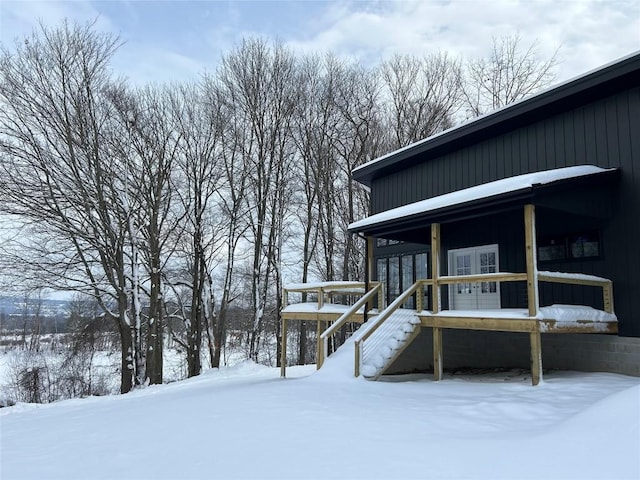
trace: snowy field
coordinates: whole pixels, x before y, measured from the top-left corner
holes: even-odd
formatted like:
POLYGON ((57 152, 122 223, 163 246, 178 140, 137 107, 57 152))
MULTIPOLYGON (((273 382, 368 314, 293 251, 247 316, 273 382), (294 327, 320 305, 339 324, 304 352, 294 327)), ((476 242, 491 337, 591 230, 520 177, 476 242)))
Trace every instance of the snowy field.
POLYGON ((610 374, 548 373, 540 387, 531 387, 528 374, 515 372, 488 375, 448 376, 437 384, 428 376, 404 376, 376 382, 352 378, 353 345, 348 345, 329 358, 319 373, 311 366, 288 368, 288 379, 280 379, 278 369, 245 363, 174 384, 151 387, 122 396, 70 400, 46 405, 21 404, 0 410, 1 446, 0 475, 1 479, 256 479, 397 478, 544 479, 640 479, 640 379, 610 374))

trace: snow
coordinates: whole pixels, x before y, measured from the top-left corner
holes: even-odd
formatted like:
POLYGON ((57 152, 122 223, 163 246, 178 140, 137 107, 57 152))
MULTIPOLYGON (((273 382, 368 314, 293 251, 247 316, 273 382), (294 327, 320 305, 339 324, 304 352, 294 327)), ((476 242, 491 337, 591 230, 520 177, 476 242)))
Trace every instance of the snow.
POLYGON ((88 398, 43 405, 22 404, 0 410, 2 433, 0 448, 1 475, 3 479, 204 479, 208 478, 285 479, 347 478, 352 479, 426 478, 521 479, 640 479, 640 378, 600 373, 545 372, 545 383, 533 388, 527 374, 517 371, 475 376, 446 376, 443 381, 433 382, 430 375, 409 375, 372 383, 352 376, 353 344, 349 343, 327 359, 323 368, 316 373, 314 366, 290 367, 288 379, 278 379, 278 369, 245 363, 172 384, 145 388, 123 396, 88 398))
MULTIPOLYGON (((302 303, 290 304, 281 311, 284 313, 331 313, 342 314, 352 307, 349 305, 324 303, 322 308, 318 309, 318 302, 306 302, 302 303)), ((360 308, 360 313, 364 310, 360 308)))
POLYGON ((563 279, 584 280, 598 282, 608 282, 609 280, 605 278, 597 276, 579 273, 556 272, 546 271, 537 271, 538 275, 548 277, 558 278, 563 279))
MULTIPOLYGON (((361 372, 364 377, 369 378, 373 378, 380 374, 397 353, 406 343, 417 326, 420 325, 420 320, 417 316, 415 311, 403 309, 400 309, 393 312, 387 320, 371 334, 371 335, 362 345, 362 359, 361 372)), ((375 318, 364 327, 354 336, 354 341, 362 339, 361 331, 365 332, 371 329, 375 322, 375 318)))
POLYGON ((530 188, 536 185, 552 183, 556 181, 597 174, 613 170, 589 165, 575 166, 549 170, 514 176, 449 193, 378 213, 353 223, 349 225, 349 230, 357 231, 365 227, 374 225, 388 221, 425 213, 444 208, 508 193, 530 188))
MULTIPOLYGON (((595 322, 617 322, 617 318, 615 314, 605 312, 588 306, 574 305, 553 304, 552 306, 540 307, 539 312, 536 318, 542 320, 554 320, 560 322, 576 322, 580 321, 595 322)), ((516 319, 520 318, 525 319, 530 318, 527 309, 520 309, 504 308, 502 309, 472 310, 446 310, 438 312, 437 316, 448 317, 463 317, 480 318, 503 319, 516 319)), ((418 314, 422 316, 432 315, 431 311, 422 311, 418 314)))
POLYGON ((359 291, 364 291, 362 288, 362 282, 350 281, 327 281, 325 282, 292 283, 284 285, 284 289, 289 290, 305 290, 303 291, 318 289, 322 288, 326 290, 329 289, 340 291, 344 289, 354 288, 359 291))

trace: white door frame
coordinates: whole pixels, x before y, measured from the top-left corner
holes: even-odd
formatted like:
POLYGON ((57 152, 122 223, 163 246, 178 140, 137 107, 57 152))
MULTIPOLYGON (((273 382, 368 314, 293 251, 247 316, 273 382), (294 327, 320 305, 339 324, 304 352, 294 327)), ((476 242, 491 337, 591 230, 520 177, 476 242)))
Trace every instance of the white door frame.
MULTIPOLYGON (((495 292, 484 293, 480 290, 488 286, 492 289, 494 282, 473 282, 475 283, 452 285, 449 286, 449 306, 450 310, 465 310, 494 309, 501 308, 501 303, 499 283, 495 281, 495 292)), ((470 274, 481 274, 480 253, 495 253, 495 272, 499 271, 499 248, 498 244, 484 245, 448 250, 448 259, 449 275, 470 274), (469 273, 458 273, 458 270, 454 264, 455 259, 463 255, 467 255, 470 257, 461 268, 469 273)))

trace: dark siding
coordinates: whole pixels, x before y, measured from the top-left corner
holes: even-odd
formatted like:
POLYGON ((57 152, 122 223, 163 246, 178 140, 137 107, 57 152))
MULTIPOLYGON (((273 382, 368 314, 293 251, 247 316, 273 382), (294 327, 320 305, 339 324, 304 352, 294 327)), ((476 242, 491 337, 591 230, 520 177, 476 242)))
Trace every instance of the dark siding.
MULTIPOLYGON (((640 294, 640 141, 640 87, 635 87, 612 96, 501 134, 440 157, 427 157, 425 153, 421 163, 372 181, 372 209, 374 213, 464 188, 510 176, 543 170, 581 164, 590 164, 605 167, 621 167, 618 195, 619 207, 611 220, 601 226, 604 255, 601 260, 588 262, 574 262, 544 266, 543 268, 590 273, 611 278, 614 282, 616 312, 620 319, 620 334, 624 336, 640 336, 640 305, 636 302, 640 294)), ((560 299, 566 303, 573 299, 590 304, 598 301, 599 293, 553 285, 544 287, 541 295, 544 302, 560 299)), ((517 244, 521 243, 521 227, 512 229, 516 238, 506 238, 513 233, 502 233, 506 237, 489 243, 500 243, 501 268, 509 272, 522 261, 517 244)), ((482 235, 468 229, 455 235, 466 240, 468 246, 482 244, 482 235)), ((503 307, 514 306, 520 301, 520 293, 506 289, 503 293, 503 307)), ((506 230, 498 225, 483 225, 480 230, 506 230)), ((447 238, 443 229, 443 249, 458 247, 446 243, 447 238)))

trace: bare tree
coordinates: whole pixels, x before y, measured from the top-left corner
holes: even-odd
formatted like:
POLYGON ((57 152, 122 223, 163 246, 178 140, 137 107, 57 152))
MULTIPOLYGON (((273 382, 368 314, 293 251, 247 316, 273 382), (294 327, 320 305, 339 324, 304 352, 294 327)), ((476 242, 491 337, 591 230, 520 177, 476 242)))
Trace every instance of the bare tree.
POLYGON ((364 265, 364 246, 362 241, 348 231, 348 225, 356 219, 368 215, 369 193, 353 180, 353 169, 384 153, 385 143, 385 132, 383 124, 383 115, 380 104, 380 89, 379 80, 374 71, 366 71, 362 67, 352 66, 345 73, 345 79, 341 82, 337 101, 344 125, 338 139, 339 166, 341 173, 340 187, 331 198, 338 204, 335 209, 338 235, 342 240, 340 255, 341 276, 343 280, 361 279, 364 265))
POLYGON ((171 122, 172 98, 168 89, 147 87, 128 95, 122 95, 113 99, 118 111, 122 129, 127 132, 129 143, 121 161, 127 165, 128 173, 126 184, 128 199, 135 213, 129 224, 129 234, 132 244, 132 254, 140 254, 141 258, 132 260, 133 295, 142 287, 138 265, 142 264, 146 269, 145 279, 148 284, 148 309, 145 320, 146 338, 146 348, 145 383, 162 383, 163 361, 164 306, 163 293, 163 277, 166 263, 173 254, 175 234, 180 232, 184 211, 175 203, 176 190, 172 175, 177 162, 176 158, 181 135, 171 122))
POLYGON ((468 117, 479 116, 524 98, 545 87, 549 86, 556 78, 554 71, 557 64, 557 49, 549 59, 543 58, 539 51, 539 44, 537 40, 527 47, 521 46, 521 39, 519 34, 493 38, 492 49, 488 57, 470 60, 466 67, 466 79, 464 91, 464 98, 468 117))
POLYGON ((91 24, 82 26, 64 23, 59 29, 42 29, 17 45, 14 53, 4 50, 0 62, 0 135, 2 210, 24 225, 40 241, 31 243, 23 255, 37 258, 36 266, 41 275, 47 275, 73 289, 83 290, 94 296, 106 313, 118 326, 121 342, 121 391, 126 392, 134 388, 138 366, 134 361, 136 350, 134 343, 138 326, 130 319, 125 250, 130 210, 122 197, 124 168, 111 153, 115 138, 109 136, 115 111, 103 93, 113 87, 107 68, 109 60, 118 46, 118 40, 112 36, 93 32, 91 24))
POLYGON ((293 111, 297 97, 296 74, 294 57, 281 45, 270 46, 262 40, 252 39, 243 41, 242 45, 223 59, 218 74, 223 94, 235 105, 234 113, 239 116, 238 123, 243 124, 248 134, 242 147, 243 162, 247 162, 249 175, 249 194, 246 198, 250 227, 247 238, 252 247, 253 257, 250 272, 251 293, 250 301, 254 319, 250 338, 249 355, 256 361, 260 348, 263 324, 269 294, 271 290, 276 298, 276 309, 280 308, 281 298, 280 288, 281 276, 279 268, 281 258, 284 209, 287 201, 287 177, 290 173, 289 165, 292 158, 291 142, 289 134, 293 111), (271 283, 274 275, 276 286, 271 283))
POLYGON ((385 89, 387 117, 389 124, 389 129, 393 136, 391 148, 399 148, 428 137, 453 125, 453 117, 460 105, 461 87, 461 71, 459 62, 450 58, 446 53, 432 55, 421 58, 409 55, 396 55, 381 65, 381 74, 385 89))

